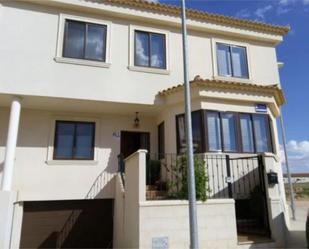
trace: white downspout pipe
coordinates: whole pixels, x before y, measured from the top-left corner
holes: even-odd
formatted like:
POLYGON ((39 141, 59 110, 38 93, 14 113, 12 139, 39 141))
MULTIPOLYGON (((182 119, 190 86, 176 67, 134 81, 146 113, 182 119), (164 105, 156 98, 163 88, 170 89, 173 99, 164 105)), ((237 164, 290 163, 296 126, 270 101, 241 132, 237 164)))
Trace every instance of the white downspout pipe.
POLYGON ((14 168, 15 156, 17 142, 19 125, 20 116, 21 108, 21 99, 17 97, 15 97, 12 102, 11 104, 10 117, 8 131, 6 148, 4 164, 2 183, 2 190, 5 191, 11 191, 12 189, 13 172, 14 168))

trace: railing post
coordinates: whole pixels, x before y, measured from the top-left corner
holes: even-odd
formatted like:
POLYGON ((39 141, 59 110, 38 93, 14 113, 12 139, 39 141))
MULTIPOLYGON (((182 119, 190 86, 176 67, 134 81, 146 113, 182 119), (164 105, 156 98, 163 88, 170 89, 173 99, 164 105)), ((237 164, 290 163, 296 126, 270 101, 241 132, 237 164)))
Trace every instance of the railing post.
POLYGON ((226 160, 227 174, 227 178, 226 180, 228 184, 228 192, 229 198, 233 198, 232 190, 231 177, 230 162, 230 156, 228 155, 226 155, 226 160))

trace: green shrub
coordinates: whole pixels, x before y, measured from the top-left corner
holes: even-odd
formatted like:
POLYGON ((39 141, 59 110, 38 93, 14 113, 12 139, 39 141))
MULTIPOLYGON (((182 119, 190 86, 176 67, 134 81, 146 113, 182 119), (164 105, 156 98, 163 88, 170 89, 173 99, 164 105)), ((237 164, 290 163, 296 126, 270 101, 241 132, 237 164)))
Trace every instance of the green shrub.
MULTIPOLYGON (((207 192, 209 191, 206 186, 207 186, 208 178, 205 171, 205 166, 203 161, 196 156, 194 156, 194 161, 195 179, 196 195, 196 199, 205 202, 207 199, 207 192)), ((187 161, 187 157, 184 155, 179 158, 179 162, 181 174, 181 188, 177 195, 178 198, 184 199, 188 199, 188 178, 187 161)))

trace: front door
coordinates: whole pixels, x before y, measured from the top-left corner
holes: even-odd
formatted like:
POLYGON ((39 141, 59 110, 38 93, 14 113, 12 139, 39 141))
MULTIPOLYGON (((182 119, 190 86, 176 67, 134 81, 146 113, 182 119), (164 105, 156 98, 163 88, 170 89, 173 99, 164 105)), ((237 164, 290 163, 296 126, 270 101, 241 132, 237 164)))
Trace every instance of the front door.
POLYGON ((121 153, 124 159, 135 152, 140 149, 146 149, 148 152, 150 149, 150 134, 147 132, 137 132, 125 131, 121 131, 121 153))

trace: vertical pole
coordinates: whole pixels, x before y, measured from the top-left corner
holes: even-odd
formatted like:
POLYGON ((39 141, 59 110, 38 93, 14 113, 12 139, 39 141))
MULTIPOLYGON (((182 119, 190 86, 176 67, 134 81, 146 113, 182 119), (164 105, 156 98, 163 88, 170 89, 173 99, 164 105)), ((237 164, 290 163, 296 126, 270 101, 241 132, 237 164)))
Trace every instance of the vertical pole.
POLYGON ((3 191, 11 191, 12 185, 13 173, 15 157, 15 153, 16 149, 18 133, 21 108, 20 98, 16 98, 12 101, 11 105, 10 116, 8 131, 6 149, 5 156, 3 173, 2 188, 3 191))
POLYGON ((190 248, 194 249, 198 249, 198 233, 197 218, 196 201, 195 178, 194 166, 193 151, 192 127, 191 118, 191 106, 190 87, 189 83, 188 62, 188 52, 187 37, 186 14, 186 9, 185 0, 182 0, 182 27, 183 49, 183 55, 184 77, 184 86, 185 108, 186 135, 188 166, 187 164, 188 176, 188 185, 189 207, 190 233, 190 248))
POLYGON ((289 164, 287 151, 286 144, 286 137, 284 123, 283 118, 282 109, 281 107, 280 114, 280 121, 281 125, 282 139, 284 151, 285 157, 285 162, 287 170, 288 181, 289 187, 290 196, 292 215, 292 219, 295 220, 296 220, 296 208, 294 196, 293 185, 291 179, 290 169, 289 164))

